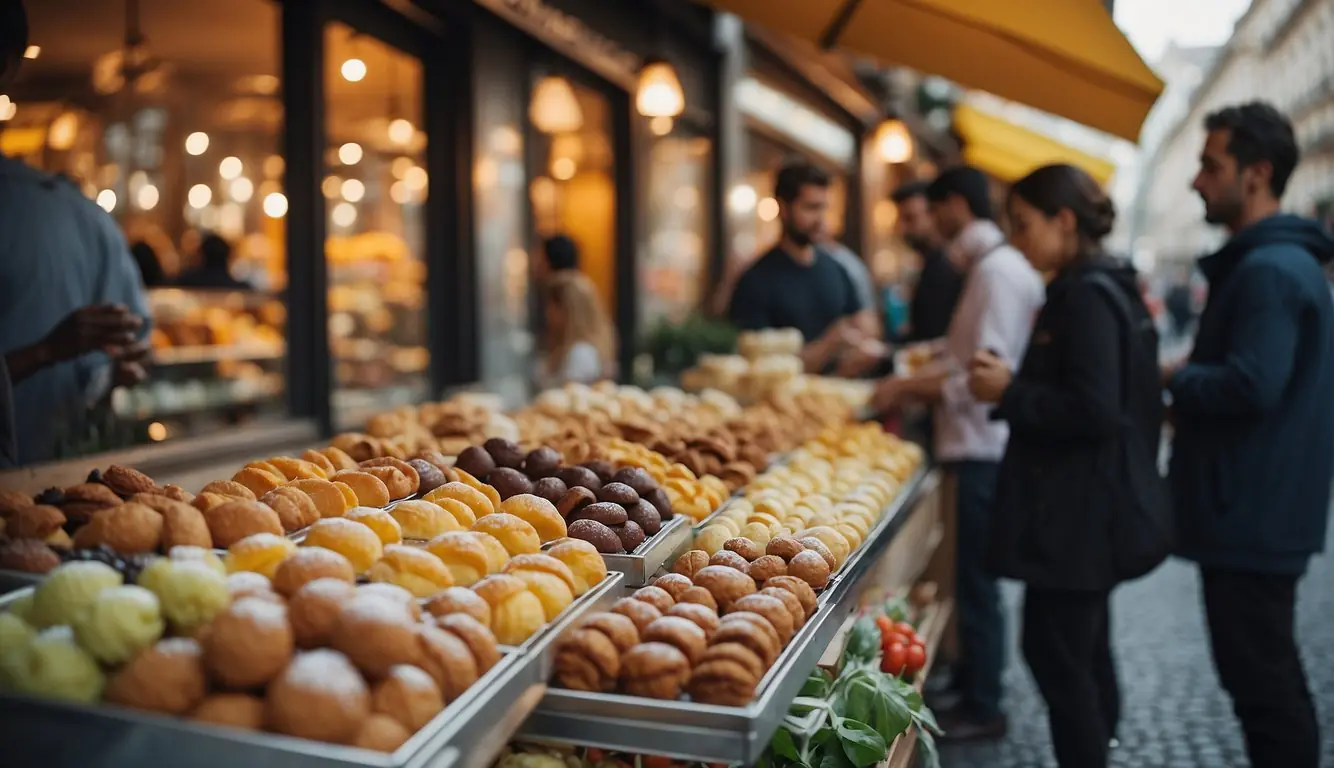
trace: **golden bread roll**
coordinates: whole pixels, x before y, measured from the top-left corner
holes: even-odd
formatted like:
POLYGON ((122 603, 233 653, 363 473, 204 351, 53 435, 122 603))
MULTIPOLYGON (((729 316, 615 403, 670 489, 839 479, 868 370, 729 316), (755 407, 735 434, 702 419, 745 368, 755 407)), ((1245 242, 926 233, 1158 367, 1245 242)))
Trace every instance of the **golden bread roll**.
POLYGON ((298 490, 309 496, 315 507, 320 518, 340 517, 344 515, 349 506, 341 490, 332 482, 324 479, 312 478, 293 481, 288 487, 298 490))
POLYGON ((354 470, 358 468, 358 463, 346 453, 340 449, 334 446, 329 446, 319 452, 328 459, 335 469, 335 471, 354 470))
POLYGON ((283 734, 338 744, 348 744, 354 740, 371 713, 370 692, 364 679, 345 655, 333 650, 319 649, 299 654, 268 688, 265 703, 265 723, 271 730, 283 734))
POLYGON ((321 520, 311 526, 302 542, 302 546, 322 547, 336 552, 347 558, 357 573, 364 573, 382 556, 383 548, 381 540, 368 526, 342 518, 331 518, 321 520))
POLYGON ((279 566, 296 548, 295 543, 281 535, 265 532, 248 536, 232 544, 224 558, 224 563, 229 573, 248 571, 260 574, 272 580, 279 566))
POLYGON ((319 467, 324 473, 323 477, 327 478, 339 470, 328 457, 321 453, 312 449, 309 449, 302 453, 301 459, 319 467))
POLYGON ((152 503, 162 517, 161 550, 166 553, 178 546, 194 546, 208 549, 213 547, 212 537, 202 512, 186 503, 157 497, 161 500, 152 503))
POLYGON ((566 607, 572 603, 574 598, 573 592, 566 582, 552 573, 534 570, 519 569, 509 574, 521 579, 527 584, 529 591, 539 598, 547 622, 554 621, 566 607))
POLYGON ((497 639, 487 626, 468 614, 456 613, 435 618, 435 626, 456 636, 467 645, 477 664, 478 671, 481 675, 488 671, 500 661, 501 655, 497 647, 497 639))
POLYGON ((486 547, 480 539, 485 535, 467 531, 444 533, 426 544, 426 551, 440 559, 449 570, 454 583, 460 586, 470 586, 490 574, 490 556, 486 547))
POLYGON ((316 546, 304 546, 286 555, 277 566, 272 578, 273 588, 280 595, 290 598, 307 583, 319 579, 332 578, 351 584, 355 583, 356 574, 351 563, 347 558, 335 551, 316 546))
POLYGON ((403 587, 420 599, 429 597, 453 585, 451 571, 438 557, 425 550, 399 544, 392 544, 385 547, 383 557, 368 570, 368 576, 372 582, 393 584, 403 587))
POLYGON ((402 459, 391 457, 382 457, 363 462, 359 465, 365 470, 387 467, 395 469, 403 474, 407 482, 405 495, 410 495, 418 491, 420 483, 420 474, 412 465, 402 459))
POLYGON ((267 461, 290 481, 305 479, 327 479, 330 472, 319 465, 306 460, 289 457, 274 457, 267 461))
POLYGON ((227 503, 205 510, 203 514, 215 547, 227 547, 248 536, 258 533, 269 533, 280 536, 284 533, 278 514, 265 504, 256 501, 234 500, 227 503))
POLYGON ((411 737, 412 733, 399 722, 384 714, 374 713, 361 723, 358 731, 351 743, 352 747, 386 753, 393 753, 411 737))
POLYGON ((384 484, 391 500, 403 499, 415 493, 415 486, 407 475, 396 467, 390 466, 383 466, 367 467, 363 466, 359 471, 379 478, 384 484))
POLYGON ((499 541, 511 556, 522 554, 534 554, 540 552, 541 540, 535 528, 523 519, 507 513, 496 513, 479 518, 473 527, 474 531, 491 535, 499 541))
POLYGON ((302 529, 322 518, 312 498, 301 490, 290 486, 283 486, 263 495, 259 501, 267 505, 277 513, 284 530, 289 532, 302 529))
POLYGON ((414 622, 410 614, 399 604, 393 601, 360 592, 342 608, 331 638, 331 647, 343 654, 370 680, 382 679, 396 664, 418 664, 421 660, 421 652, 416 640, 414 622))
POLYGON ((334 487, 343 495, 345 509, 350 509, 359 505, 358 498, 353 488, 344 482, 333 480, 334 487))
POLYGON ((524 570, 543 572, 556 576, 562 580, 573 593, 577 588, 577 581, 571 570, 560 560, 548 554, 526 554, 512 557, 504 568, 504 572, 513 574, 517 571, 524 570))
POLYGON ((384 545, 401 543, 403 537, 401 528, 398 523, 388 511, 379 508, 360 506, 349 510, 344 514, 344 519, 359 523, 368 527, 373 531, 384 545))
POLYGON ((391 498, 389 491, 384 482, 374 475, 358 470, 344 470, 334 474, 332 479, 346 484, 355 492, 359 506, 382 508, 390 502, 391 498))
POLYGON ((328 645, 343 606, 357 594, 354 584, 335 578, 322 578, 307 583, 297 590, 288 600, 289 619, 297 646, 304 650, 328 645))
POLYGON ((432 597, 425 605, 426 610, 436 618, 458 613, 468 615, 489 629, 491 622, 491 612, 490 605, 473 591, 462 586, 455 586, 446 589, 432 597))
POLYGON ((458 636, 432 625, 416 625, 415 631, 421 659, 419 666, 432 677, 440 688, 446 703, 453 701, 463 694, 480 676, 476 660, 466 644, 458 636))
POLYGON ((415 733, 437 715, 444 707, 444 700, 438 685, 433 678, 419 667, 408 665, 398 665, 391 668, 387 676, 374 689, 372 695, 372 705, 375 712, 391 717, 411 733, 415 733))
POLYGON ((285 605, 253 597, 245 597, 232 604, 210 622, 201 642, 204 663, 213 680, 228 688, 246 689, 265 685, 278 676, 291 660, 295 647, 285 605))
POLYGON ((492 616, 491 628, 499 643, 507 645, 520 645, 547 623, 543 602, 528 587, 528 583, 519 577, 503 574, 496 574, 487 577, 473 586, 474 591, 491 606, 492 616))
POLYGON ((423 500, 407 500, 395 505, 389 510, 389 514, 399 523, 404 539, 427 541, 441 534, 453 531, 465 530, 458 520, 440 505, 423 500))
POLYGON ((200 492, 190 504, 203 513, 215 507, 237 500, 239 497, 210 492, 200 492))
POLYGON ((445 484, 427 494, 425 500, 437 503, 445 499, 452 499, 466 505, 472 513, 474 520, 495 512, 499 504, 493 504, 489 497, 477 489, 462 482, 451 482, 445 484))
POLYGON ((562 562, 570 571, 574 579, 574 593, 576 597, 582 595, 601 582, 608 575, 605 560, 593 545, 585 541, 576 539, 564 539, 552 546, 545 554, 562 562))
MULTIPOLYGON (((458 476, 461 483, 473 488, 481 493, 487 498, 491 505, 492 509, 499 509, 502 501, 498 491, 493 487, 481 481, 477 478, 464 470, 455 466, 454 471, 458 476)), ((479 513, 479 518, 484 513, 479 513)))
POLYGON ((209 483, 202 488, 199 494, 211 493, 223 496, 255 501, 258 497, 247 486, 232 480, 217 480, 209 483))
POLYGON ((252 492, 256 498, 286 483, 286 478, 279 473, 266 471, 262 469, 251 467, 246 467, 233 476, 232 480, 244 486, 252 492))
POLYGON ((542 543, 550 542, 566 536, 566 524, 554 505, 546 499, 532 494, 520 494, 503 501, 499 511, 518 517, 531 525, 537 532, 542 543))

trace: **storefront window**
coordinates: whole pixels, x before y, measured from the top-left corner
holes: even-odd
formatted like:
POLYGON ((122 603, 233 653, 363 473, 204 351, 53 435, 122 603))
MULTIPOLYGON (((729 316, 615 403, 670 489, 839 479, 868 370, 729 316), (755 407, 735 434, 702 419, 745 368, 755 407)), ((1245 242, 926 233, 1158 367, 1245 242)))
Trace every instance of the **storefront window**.
POLYGON ((640 300, 641 330, 646 330, 659 321, 678 323, 700 306, 707 261, 710 203, 708 192, 712 161, 712 146, 709 140, 679 130, 655 140, 650 155, 646 208, 648 237, 639 276, 643 290, 640 300))
POLYGON ((28 2, 32 41, 41 48, 8 94, 17 107, 0 132, 0 151, 64 176, 118 220, 141 268, 154 318, 155 361, 148 384, 115 391, 105 410, 60 436, 57 452, 67 455, 205 433, 282 412, 285 308, 281 295, 284 256, 281 217, 285 209, 279 141, 283 117, 279 77, 279 20, 276 5, 262 0, 235 0, 226 4, 141 0, 128 19, 123 3, 28 2))
POLYGON ((327 172, 321 187, 327 202, 326 256, 328 261, 329 339, 334 368, 333 410, 335 423, 344 428, 355 426, 377 411, 422 400, 426 396, 429 359, 426 337, 424 204, 429 186, 424 161, 427 138, 421 127, 422 72, 420 60, 337 22, 326 28, 325 49, 327 172))

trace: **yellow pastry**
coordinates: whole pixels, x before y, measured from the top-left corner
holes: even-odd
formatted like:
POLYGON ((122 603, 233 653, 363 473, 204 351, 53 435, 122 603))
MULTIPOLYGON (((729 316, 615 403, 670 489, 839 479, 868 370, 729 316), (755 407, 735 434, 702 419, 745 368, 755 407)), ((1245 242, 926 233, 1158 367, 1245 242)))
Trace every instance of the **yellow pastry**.
POLYGON ((301 546, 316 546, 335 551, 347 558, 357 573, 364 573, 382 556, 383 546, 380 539, 372 529, 365 525, 342 518, 328 518, 311 525, 301 546))
POLYGON ((248 500, 257 500, 256 495, 246 486, 232 480, 218 480, 209 483, 202 488, 200 494, 211 493, 227 497, 240 498, 248 500))
POLYGON ((571 570, 560 560, 547 554, 530 554, 514 556, 505 566, 504 572, 518 576, 520 571, 531 571, 549 574, 555 576, 565 583, 572 593, 576 590, 577 586, 576 580, 571 570))
POLYGON ((233 476, 232 480, 244 486, 252 492, 256 498, 265 494, 286 483, 286 478, 280 474, 253 467, 246 467, 233 476))
POLYGON ((847 522, 841 521, 833 526, 834 530, 844 537, 847 541, 850 548, 850 552, 860 546, 864 538, 864 536, 857 527, 847 522))
POLYGON ((426 551, 440 559, 449 570, 455 584, 462 586, 470 586, 490 574, 489 558, 487 550, 480 540, 484 536, 468 531, 444 533, 432 539, 426 546, 426 551))
POLYGON ((472 508, 462 501, 454 498, 439 498, 426 500, 440 507, 455 520, 462 529, 470 529, 476 521, 477 517, 472 508))
POLYGON ((540 552, 541 540, 536 530, 532 525, 520 518, 508 513, 496 513, 479 518, 473 527, 474 531, 488 534, 496 538, 511 556, 540 552))
POLYGON ((371 474, 357 470, 346 470, 333 474, 334 480, 347 484, 355 492, 359 506, 364 506, 382 508, 390 502, 391 498, 387 487, 379 478, 371 474))
POLYGON ((340 481, 332 481, 335 487, 343 497, 345 509, 349 509, 359 505, 358 497, 352 487, 345 483, 340 481))
POLYGON ((356 575, 350 560, 337 552, 317 546, 304 546, 286 556, 278 565, 272 580, 272 588, 279 594, 289 599, 307 583, 324 578, 331 578, 350 584, 355 582, 356 575))
POLYGON ((488 574, 500 573, 508 562, 511 556, 500 540, 490 534, 474 531, 468 531, 477 536, 477 540, 482 547, 487 556, 488 574))
POLYGON ((343 494, 335 483, 322 479, 311 478, 294 480, 288 487, 296 489, 306 494, 314 504, 320 518, 339 517, 343 516, 349 507, 343 494))
POLYGON ((258 533, 243 538, 230 546, 223 561, 229 573, 235 573, 241 571, 252 571, 273 579, 279 564, 296 549, 296 544, 283 536, 270 533, 258 533))
POLYGON ((440 534, 464 529, 458 520, 440 505, 423 500, 410 500, 401 502, 390 509, 389 514, 399 523, 403 538, 417 540, 429 540, 440 534))
MULTIPOLYGON (((488 500, 491 504, 492 509, 497 509, 501 506, 502 501, 498 492, 494 487, 482 482, 477 478, 464 470, 456 466, 453 468, 462 483, 482 493, 488 500)), ((479 517, 486 513, 478 511, 479 517)))
POLYGON ((783 527, 780 523, 770 526, 760 522, 751 522, 742 527, 738 537, 750 539, 762 547, 767 545, 773 536, 773 530, 783 527))
POLYGON ((324 477, 326 478, 339 470, 327 456, 312 449, 305 451, 300 458, 321 468, 324 472, 324 477))
POLYGON ((504 501, 501 505, 500 511, 518 517, 531 525, 537 532, 542 543, 553 541, 566 536, 566 524, 554 505, 546 499, 532 494, 519 494, 504 501))
POLYGON ((698 532, 693 548, 702 550, 711 555, 723 549, 724 544, 728 539, 736 538, 736 534, 729 528, 721 525, 710 524, 698 532))
POLYGON ((260 502, 266 504, 276 512, 285 531, 289 532, 303 529, 321 518, 320 512, 311 497, 299 489, 288 486, 282 486, 261 496, 260 502))
POLYGON ((573 592, 565 581, 553 574, 535 570, 520 569, 511 573, 526 583, 530 592, 539 599, 547 622, 552 621, 574 600, 573 592))
POLYGON ((504 574, 497 574, 488 577, 474 585, 473 590, 490 605, 492 618, 491 628, 496 637, 498 643, 506 645, 520 645, 545 625, 545 614, 542 602, 528 587, 524 579, 504 574))
POLYGON ((546 554, 559 560, 568 567, 574 579, 574 596, 582 595, 605 578, 607 573, 605 561, 597 550, 591 543, 576 539, 564 539, 552 546, 546 554))
POLYGON ((345 514, 344 519, 360 523, 370 528, 377 536, 384 545, 401 543, 403 537, 399 523, 385 510, 371 507, 361 506, 350 510, 345 514))
POLYGON ((326 479, 330 473, 321 467, 309 461, 288 457, 277 457, 268 459, 268 463, 274 467, 290 481, 305 479, 326 479))
POLYGON ((852 546, 846 538, 834 528, 826 526, 815 526, 801 533, 800 537, 812 537, 816 538, 826 545, 833 554, 840 565, 846 560, 851 551, 852 546))
POLYGON ((475 519, 496 512, 499 503, 495 503, 485 494, 476 488, 462 482, 451 482, 445 484, 427 494, 425 500, 437 503, 444 499, 454 499, 468 506, 475 519))
POLYGON ((358 466, 356 461, 341 449, 333 446, 330 446, 320 451, 330 462, 334 467, 336 471, 349 470, 355 470, 358 466))
POLYGON ((419 598, 426 598, 452 586, 454 582, 450 571, 440 558, 425 550, 399 544, 393 544, 385 547, 383 556, 367 573, 372 582, 393 584, 403 587, 419 598))
POLYGON ((255 460, 246 464, 244 468, 254 468, 279 477, 286 477, 279 468, 272 464, 267 460, 255 460))
MULTIPOLYGON (((240 497, 223 495, 219 493, 211 492, 200 492, 190 504, 202 512, 206 512, 211 509, 238 500, 253 500, 251 499, 240 499, 240 497)), ((245 490, 253 497, 253 493, 249 493, 249 488, 245 490)))

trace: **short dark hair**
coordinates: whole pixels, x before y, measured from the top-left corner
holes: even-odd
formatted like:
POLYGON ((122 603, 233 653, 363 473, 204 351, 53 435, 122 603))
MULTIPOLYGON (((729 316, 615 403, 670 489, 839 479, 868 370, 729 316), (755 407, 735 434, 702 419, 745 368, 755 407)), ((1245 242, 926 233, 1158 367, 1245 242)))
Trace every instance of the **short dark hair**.
POLYGON ((976 168, 969 166, 957 166, 943 172, 927 186, 926 195, 930 202, 943 202, 953 195, 959 195, 965 200, 972 215, 980 219, 994 220, 993 206, 990 193, 990 184, 985 174, 976 168))
POLYGON ((825 188, 830 187, 830 175, 822 169, 806 161, 794 161, 786 164, 778 171, 775 182, 774 197, 781 202, 790 203, 799 196, 803 187, 810 186, 825 188))
POLYGON ((229 265, 232 249, 231 245, 223 238, 215 233, 210 232, 205 234, 201 241, 199 248, 204 266, 217 267, 225 267, 229 265))
POLYGON ((565 235, 555 235, 545 240, 543 249, 549 266, 552 271, 571 270, 577 270, 579 266, 579 259, 578 248, 572 239, 565 235))
POLYGON ((912 181, 904 184, 895 189, 891 194, 891 199, 897 204, 901 204, 916 197, 925 197, 930 183, 926 181, 912 181))
POLYGON ((1240 169, 1262 162, 1268 162, 1272 169, 1270 188, 1275 197, 1281 197, 1299 159, 1299 152, 1291 123, 1279 110, 1264 101, 1253 101, 1242 104, 1226 107, 1210 114, 1204 120, 1206 131, 1229 130, 1227 152, 1235 158, 1240 169))

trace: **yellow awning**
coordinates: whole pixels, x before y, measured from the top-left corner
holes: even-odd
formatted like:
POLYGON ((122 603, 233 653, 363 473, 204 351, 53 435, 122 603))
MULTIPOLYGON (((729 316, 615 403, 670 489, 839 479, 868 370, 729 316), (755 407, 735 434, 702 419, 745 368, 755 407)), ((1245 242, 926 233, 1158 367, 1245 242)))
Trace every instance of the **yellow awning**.
POLYGON ((714 6, 750 21, 823 45, 832 44, 876 58, 887 64, 906 66, 1017 101, 1135 141, 1143 120, 1164 86, 1116 26, 1100 0, 707 0, 714 6))
POLYGON ((1063 163, 1077 166, 1089 173, 1100 185, 1106 185, 1115 171, 1115 165, 1109 160, 1091 155, 1050 138, 964 104, 957 107, 954 114, 954 126, 965 142, 963 156, 964 161, 1006 182, 1013 182, 1041 166, 1056 163, 1063 163))

